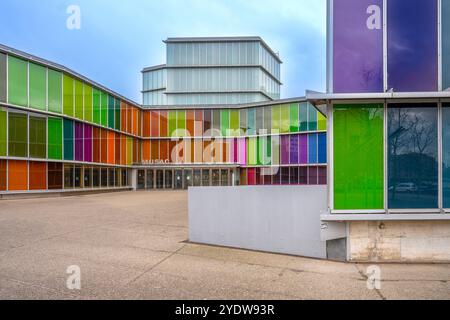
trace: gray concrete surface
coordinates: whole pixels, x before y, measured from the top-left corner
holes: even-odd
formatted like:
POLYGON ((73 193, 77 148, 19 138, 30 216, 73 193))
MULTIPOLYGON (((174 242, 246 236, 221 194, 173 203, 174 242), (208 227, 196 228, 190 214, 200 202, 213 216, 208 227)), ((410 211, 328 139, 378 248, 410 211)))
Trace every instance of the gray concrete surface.
POLYGON ((381 290, 367 290, 365 273, 368 265, 343 263, 184 243, 188 237, 187 192, 124 192, 111 194, 104 194, 59 198, 0 201, 0 299, 243 299, 416 299, 450 299, 450 265, 443 264, 431 265, 397 264, 381 265, 381 290), (71 265, 78 265, 81 269, 81 290, 68 290, 66 286, 66 268, 71 265))
POLYGON ((239 188, 233 187, 198 187, 189 189, 189 240, 200 243, 295 255, 327 259, 326 242, 321 240, 321 223, 320 216, 327 211, 327 186, 244 186, 239 188))

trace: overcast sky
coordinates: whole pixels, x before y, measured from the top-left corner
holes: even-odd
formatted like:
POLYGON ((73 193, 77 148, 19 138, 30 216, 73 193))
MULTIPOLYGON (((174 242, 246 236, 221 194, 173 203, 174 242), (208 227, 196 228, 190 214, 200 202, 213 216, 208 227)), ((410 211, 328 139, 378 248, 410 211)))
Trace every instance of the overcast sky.
POLYGON ((326 41, 326 0, 73 0, 69 1, 61 0, 1 0, 0 9, 0 43, 64 65, 85 76, 137 102, 141 102, 141 71, 143 67, 165 63, 165 47, 162 41, 168 37, 226 36, 261 36, 274 51, 279 53, 284 63, 282 67, 282 98, 303 96, 305 89, 325 91, 326 41), (81 30, 69 30, 66 26, 66 21, 69 16, 66 12, 68 5, 78 5, 81 10, 81 30))

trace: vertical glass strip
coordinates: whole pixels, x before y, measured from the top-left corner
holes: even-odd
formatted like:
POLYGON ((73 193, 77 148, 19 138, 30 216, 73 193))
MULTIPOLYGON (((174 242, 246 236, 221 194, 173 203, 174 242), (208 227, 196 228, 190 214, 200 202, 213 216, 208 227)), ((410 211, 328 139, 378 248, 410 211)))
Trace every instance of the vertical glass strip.
POLYGON ((10 55, 8 58, 8 102, 15 105, 22 106, 28 106, 28 65, 27 61, 14 57, 10 55))
POLYGON ((73 117, 74 115, 74 80, 70 77, 65 74, 64 73, 63 80, 63 94, 64 92, 63 101, 63 113, 68 116, 73 117))
POLYGON ((30 107, 41 110, 46 110, 46 105, 47 83, 47 69, 43 66, 32 63, 29 63, 29 91, 30 107))

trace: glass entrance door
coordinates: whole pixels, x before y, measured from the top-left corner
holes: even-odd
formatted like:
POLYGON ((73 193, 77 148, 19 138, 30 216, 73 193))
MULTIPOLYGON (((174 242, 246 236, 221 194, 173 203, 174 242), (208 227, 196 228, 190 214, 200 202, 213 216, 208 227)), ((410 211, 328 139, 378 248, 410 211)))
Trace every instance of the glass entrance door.
POLYGON ((187 188, 193 185, 192 170, 190 169, 185 169, 184 172, 184 189, 189 189, 187 188))
POLYGON ((210 186, 210 170, 208 169, 203 169, 202 172, 202 186, 210 186))
MULTIPOLYGON (((144 189, 145 189, 145 170, 138 170, 137 177, 137 189, 141 190, 144 189)), ((103 169, 102 171, 102 187, 103 185, 103 169)), ((106 176, 106 171, 105 174, 106 176)))
POLYGON ((174 189, 183 189, 183 183, 182 174, 182 170, 175 170, 174 173, 174 189))
POLYGON ((173 171, 171 170, 165 170, 165 189, 172 189, 173 187, 173 171))
POLYGON ((163 189, 164 187, 164 171, 162 170, 156 170, 156 188, 159 189, 163 189))
POLYGON ((212 186, 220 186, 220 170, 218 169, 213 169, 211 170, 212 174, 212 186))
POLYGON ((228 186, 229 184, 229 171, 226 169, 222 169, 221 172, 221 185, 224 186, 228 186))
POLYGON ((146 188, 149 189, 154 189, 154 176, 153 178, 154 171, 152 170, 147 170, 146 175, 146 188))
POLYGON ((193 186, 201 186, 201 170, 199 169, 197 169, 193 171, 193 186))

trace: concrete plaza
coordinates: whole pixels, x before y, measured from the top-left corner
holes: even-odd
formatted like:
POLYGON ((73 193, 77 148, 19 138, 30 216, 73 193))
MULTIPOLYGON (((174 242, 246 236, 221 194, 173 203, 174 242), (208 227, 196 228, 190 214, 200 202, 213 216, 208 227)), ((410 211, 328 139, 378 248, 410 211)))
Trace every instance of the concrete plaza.
POLYGON ((0 299, 450 299, 450 264, 381 264, 381 290, 367 290, 366 269, 370 265, 343 263, 187 243, 188 237, 187 192, 126 192, 53 198, 0 200, 0 299), (69 290, 66 285, 68 267, 74 265, 79 266, 81 271, 81 290, 69 290))

